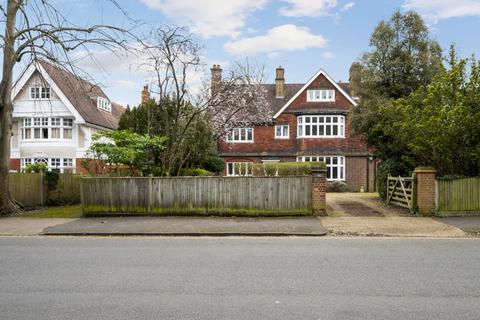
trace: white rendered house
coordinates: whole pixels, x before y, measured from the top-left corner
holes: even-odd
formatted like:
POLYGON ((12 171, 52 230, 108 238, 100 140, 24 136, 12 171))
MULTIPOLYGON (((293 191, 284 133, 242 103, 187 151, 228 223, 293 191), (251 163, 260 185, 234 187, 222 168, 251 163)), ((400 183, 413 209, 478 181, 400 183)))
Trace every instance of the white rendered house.
POLYGON ((25 70, 13 88, 12 98, 14 107, 12 132, 10 170, 15 171, 21 171, 26 165, 36 162, 45 162, 50 169, 69 170, 76 172, 84 172, 81 162, 91 143, 92 134, 99 131, 116 129, 120 118, 125 109, 121 106, 110 101, 100 87, 82 79, 50 63, 38 59, 25 70))

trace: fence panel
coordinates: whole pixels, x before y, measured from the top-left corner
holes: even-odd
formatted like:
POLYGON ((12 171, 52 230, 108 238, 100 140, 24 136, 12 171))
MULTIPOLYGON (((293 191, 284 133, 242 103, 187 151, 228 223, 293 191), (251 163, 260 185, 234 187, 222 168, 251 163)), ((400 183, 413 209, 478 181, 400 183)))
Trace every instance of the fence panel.
POLYGON ((14 199, 22 205, 26 207, 39 207, 45 205, 47 200, 46 190, 44 187, 44 176, 40 173, 9 173, 9 189, 11 194, 14 199))
POLYGON ((480 212, 480 178, 464 178, 460 179, 448 180, 437 179, 437 213, 442 214, 463 213, 467 214, 469 213, 480 212))
POLYGON ((81 188, 83 209, 85 213, 128 213, 138 214, 145 213, 170 214, 195 213, 204 214, 242 214, 247 215, 270 214, 274 215, 291 214, 311 214, 312 176, 302 176, 300 177, 186 177, 164 178, 121 178, 114 177, 82 178, 81 188))

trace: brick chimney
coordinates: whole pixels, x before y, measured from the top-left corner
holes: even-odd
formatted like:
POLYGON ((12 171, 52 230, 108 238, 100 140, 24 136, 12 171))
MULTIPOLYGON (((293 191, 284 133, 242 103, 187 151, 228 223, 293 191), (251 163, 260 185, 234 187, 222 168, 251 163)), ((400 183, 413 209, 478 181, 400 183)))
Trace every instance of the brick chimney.
POLYGON ((148 85, 144 85, 143 89, 141 93, 141 104, 145 104, 149 102, 150 100, 150 94, 149 90, 148 85))
POLYGON ((213 67, 211 69, 211 88, 212 92, 213 92, 218 89, 219 86, 221 82, 222 70, 220 67, 220 65, 214 64, 213 63, 213 67))
POLYGON ((350 92, 352 97, 356 97, 358 93, 358 87, 360 84, 361 79, 359 78, 361 77, 360 73, 362 68, 361 64, 357 62, 353 62, 349 70, 349 86, 350 92))
POLYGON ((280 66, 276 68, 276 76, 275 80, 276 86, 276 98, 283 99, 284 97, 284 86, 285 82, 284 73, 284 68, 283 68, 280 66))

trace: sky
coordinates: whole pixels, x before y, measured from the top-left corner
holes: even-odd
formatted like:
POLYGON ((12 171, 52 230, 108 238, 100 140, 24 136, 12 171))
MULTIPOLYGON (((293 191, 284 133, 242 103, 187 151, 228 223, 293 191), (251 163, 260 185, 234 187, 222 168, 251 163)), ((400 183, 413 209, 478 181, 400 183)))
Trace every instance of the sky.
MULTIPOLYGON (((455 43, 461 57, 468 57, 472 55, 480 56, 480 0, 267 0, 117 0, 129 17, 142 22, 137 32, 144 33, 163 24, 173 24, 187 28, 203 47, 202 60, 205 64, 205 70, 198 77, 209 77, 209 69, 212 64, 220 64, 225 70, 237 60, 248 59, 265 66, 269 82, 273 83, 275 68, 280 65, 285 67, 286 83, 304 83, 322 67, 337 81, 348 81, 348 71, 351 64, 361 56, 362 52, 369 50, 369 38, 374 28, 380 21, 389 19, 395 10, 415 10, 421 14, 430 29, 432 37, 440 43, 446 53, 451 44, 455 43)), ((135 105, 139 103, 141 87, 147 82, 148 76, 137 67, 139 57, 127 56, 118 57, 108 51, 94 51, 95 58, 103 67, 87 62, 81 62, 86 70, 97 82, 101 83, 110 99, 124 104, 135 105)), ((124 14, 107 3, 96 0, 56 0, 60 8, 74 22, 84 24, 101 22, 117 25, 126 25, 130 22, 124 14)))

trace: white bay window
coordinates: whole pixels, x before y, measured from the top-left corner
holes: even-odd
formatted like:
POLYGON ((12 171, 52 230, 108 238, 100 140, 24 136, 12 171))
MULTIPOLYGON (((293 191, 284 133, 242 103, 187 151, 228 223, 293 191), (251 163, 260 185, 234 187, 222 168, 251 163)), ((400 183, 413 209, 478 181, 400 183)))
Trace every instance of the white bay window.
POLYGON ((297 124, 298 131, 297 136, 300 138, 345 138, 345 117, 342 115, 310 115, 308 116, 300 116, 297 118, 298 126, 297 124))
POLYGON ((227 176, 252 176, 252 170, 253 164, 250 162, 227 162, 227 176))
POLYGON ((72 139, 73 119, 54 117, 51 118, 47 117, 36 117, 34 118, 26 118, 22 119, 22 140, 37 140, 60 139, 72 139))
POLYGON ((297 158, 297 162, 325 162, 327 171, 327 180, 332 181, 345 181, 345 156, 302 156, 297 158))

